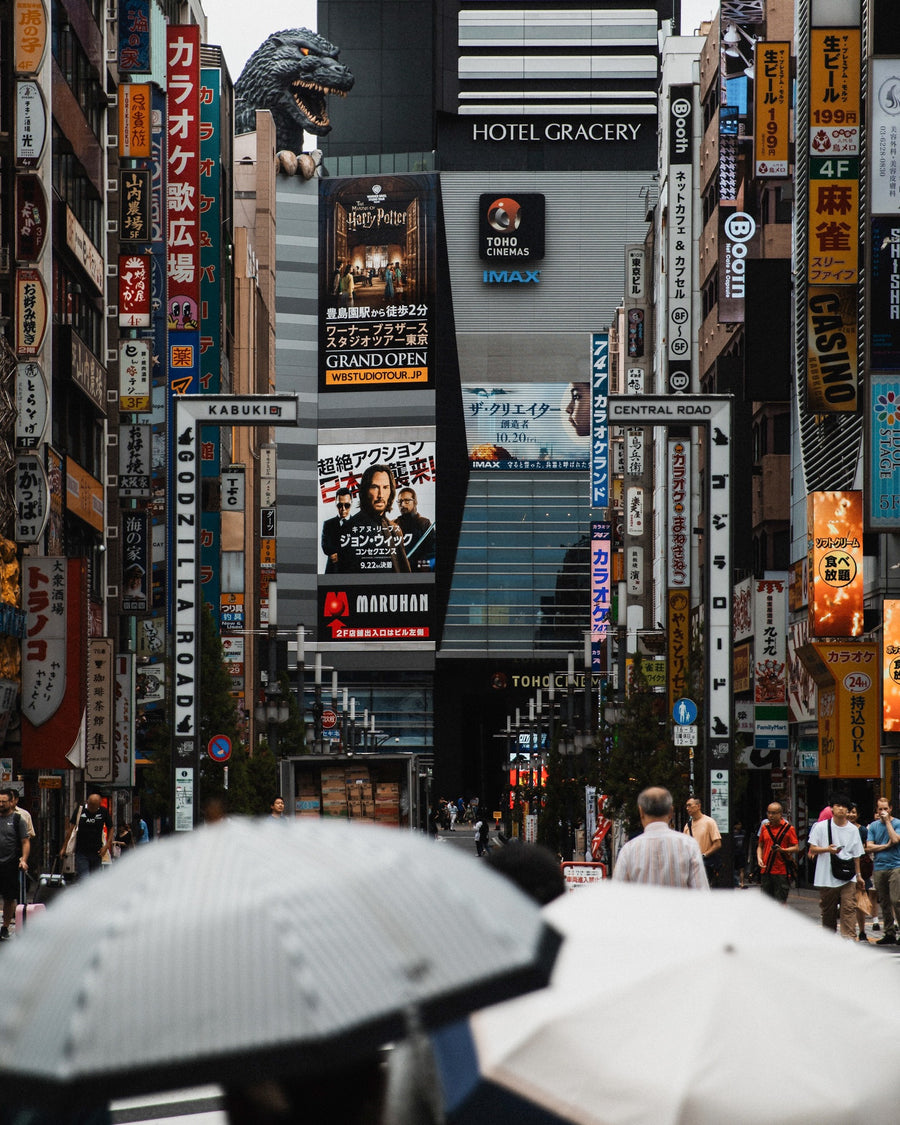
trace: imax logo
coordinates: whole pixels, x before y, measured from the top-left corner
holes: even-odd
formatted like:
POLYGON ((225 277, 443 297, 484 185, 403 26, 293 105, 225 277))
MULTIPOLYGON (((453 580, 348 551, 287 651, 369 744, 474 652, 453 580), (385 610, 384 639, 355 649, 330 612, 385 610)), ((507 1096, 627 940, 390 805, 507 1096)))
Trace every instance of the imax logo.
POLYGON ((507 271, 483 270, 483 282, 487 284, 540 284, 540 270, 520 271, 507 271))

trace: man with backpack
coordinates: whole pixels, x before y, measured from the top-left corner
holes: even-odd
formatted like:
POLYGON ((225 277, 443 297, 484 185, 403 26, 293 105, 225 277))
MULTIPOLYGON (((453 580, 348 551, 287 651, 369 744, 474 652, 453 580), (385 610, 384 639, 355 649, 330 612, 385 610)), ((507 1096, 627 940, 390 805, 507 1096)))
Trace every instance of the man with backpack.
POLYGON ((793 866, 793 855, 799 851, 799 843, 795 828, 784 818, 782 805, 773 801, 767 807, 767 819, 760 827, 757 849, 757 856, 763 893, 783 904, 787 902, 790 886, 790 873, 793 866))
POLYGON ((2 925, 0 925, 0 940, 8 940, 9 928, 15 918, 16 905, 19 897, 19 870, 27 872, 30 847, 25 821, 15 813, 8 791, 4 789, 0 793, 0 895, 3 899, 2 925))

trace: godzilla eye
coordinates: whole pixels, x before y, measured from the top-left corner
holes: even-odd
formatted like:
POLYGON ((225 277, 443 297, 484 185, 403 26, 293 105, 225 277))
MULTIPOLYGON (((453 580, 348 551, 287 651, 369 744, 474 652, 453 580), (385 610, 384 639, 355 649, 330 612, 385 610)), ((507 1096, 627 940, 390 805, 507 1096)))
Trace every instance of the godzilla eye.
POLYGON ((309 49, 305 47, 301 47, 300 50, 301 54, 307 57, 310 53, 309 49))

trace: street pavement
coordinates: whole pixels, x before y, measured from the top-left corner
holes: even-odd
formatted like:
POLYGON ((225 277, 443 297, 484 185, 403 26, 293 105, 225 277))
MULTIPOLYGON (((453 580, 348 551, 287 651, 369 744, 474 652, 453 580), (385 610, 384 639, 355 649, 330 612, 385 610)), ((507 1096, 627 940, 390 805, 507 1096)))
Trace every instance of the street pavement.
MULTIPOLYGON (((787 906, 808 917, 814 924, 820 924, 819 899, 818 891, 813 887, 797 888, 792 886, 787 906)), ((441 830, 438 835, 438 842, 449 844, 467 851, 472 855, 476 855, 473 830, 469 825, 457 826, 453 832, 441 830)), ((866 928, 866 935, 869 944, 873 946, 882 936, 882 932, 873 930, 872 926, 873 920, 869 919, 866 928)), ((900 959, 900 946, 878 946, 878 955, 886 955, 900 959)), ((744 891, 735 888, 735 893, 761 894, 759 887, 755 885, 744 891)), ((495 843, 496 834, 492 832, 490 842, 495 843)))

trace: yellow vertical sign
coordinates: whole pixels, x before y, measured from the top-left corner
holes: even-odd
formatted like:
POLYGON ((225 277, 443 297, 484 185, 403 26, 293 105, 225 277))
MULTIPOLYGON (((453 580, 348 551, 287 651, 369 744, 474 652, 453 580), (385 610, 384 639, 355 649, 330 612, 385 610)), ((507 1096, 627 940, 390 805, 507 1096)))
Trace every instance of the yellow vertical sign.
POLYGON ((667 591, 668 685, 668 713, 672 712, 676 700, 688 694, 687 676, 690 640, 690 611, 688 590, 676 588, 667 591))
POLYGON ((758 42, 755 49, 755 116, 754 141, 756 176, 761 177, 786 177, 789 173, 791 62, 790 44, 786 42, 758 42))
POLYGON ((814 28, 810 33, 810 156, 856 156, 860 151, 861 89, 860 33, 858 28, 814 28))
POLYGON ((820 750, 819 774, 823 777, 858 778, 878 777, 880 772, 879 746, 881 724, 879 720, 878 647, 874 644, 816 644, 812 646, 833 681, 833 688, 820 689, 818 694, 820 750))
POLYGON ((36 75, 41 67, 46 47, 48 25, 46 13, 42 0, 15 0, 13 16, 14 68, 17 75, 36 75))
POLYGON ((149 84, 122 83, 118 88, 119 124, 118 156, 128 158, 151 157, 151 88, 149 84))
POLYGON ((809 179, 809 218, 808 222, 809 252, 808 282, 812 285, 856 285, 859 274, 859 182, 855 179, 809 179))
POLYGON ((900 599, 883 599, 883 649, 882 656, 883 686, 883 705, 882 728, 886 731, 900 731, 900 599))

